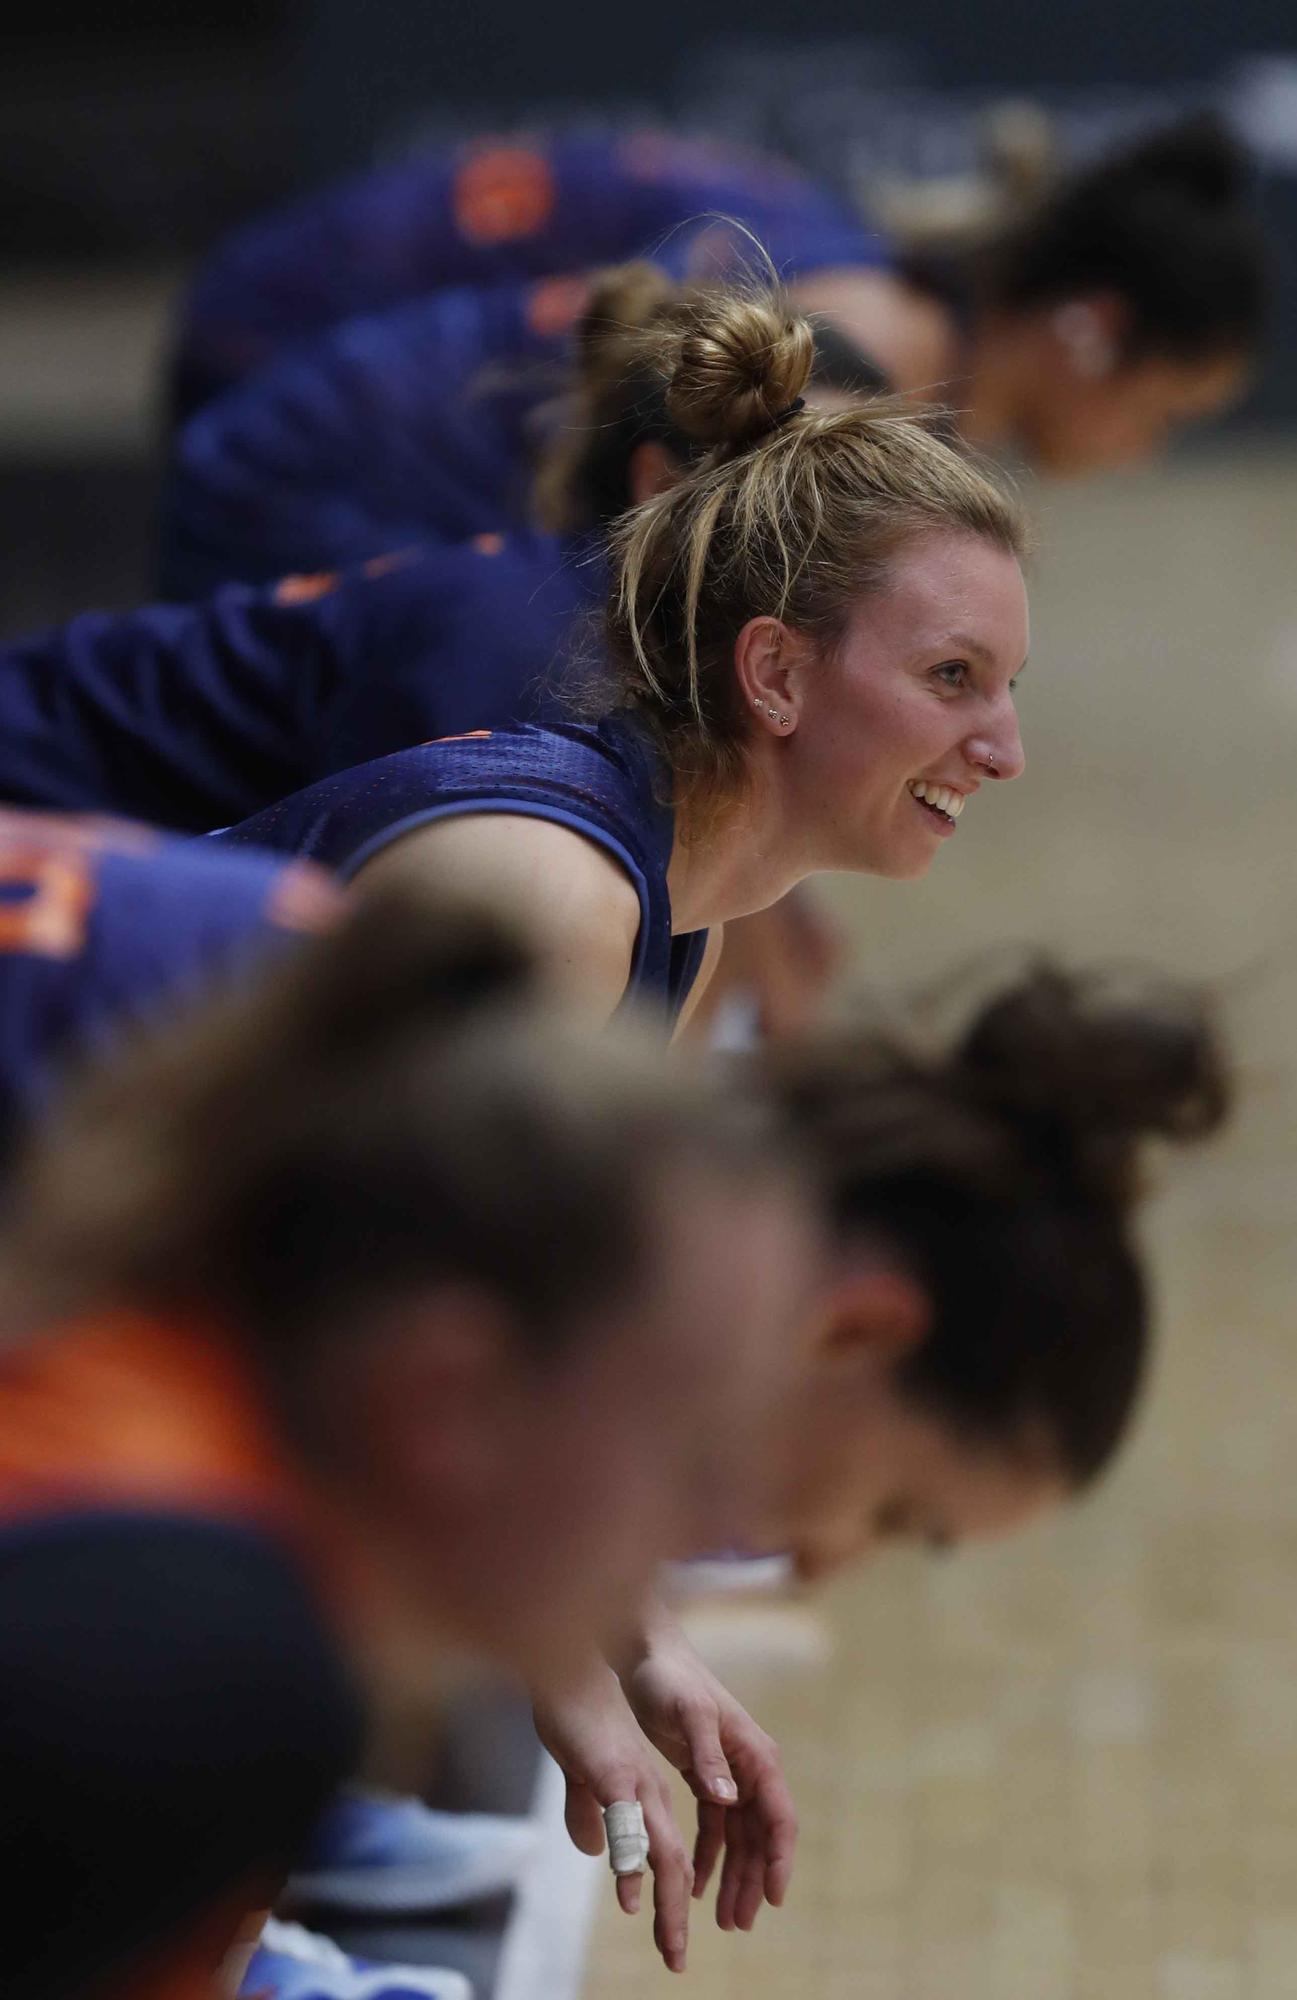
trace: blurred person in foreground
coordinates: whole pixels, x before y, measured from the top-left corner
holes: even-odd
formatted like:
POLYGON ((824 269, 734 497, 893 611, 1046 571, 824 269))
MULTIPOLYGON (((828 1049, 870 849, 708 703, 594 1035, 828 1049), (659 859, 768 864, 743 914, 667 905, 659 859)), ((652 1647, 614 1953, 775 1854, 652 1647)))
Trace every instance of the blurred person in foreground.
MULTIPOLYGON (((27 1882, 36 1923, 32 1981, 59 1967, 41 1952, 163 1944, 131 1900, 101 1929, 123 1886, 106 1857, 105 1822, 171 1829, 158 1848, 114 1847, 135 1884, 160 1869, 147 1912, 173 1912, 187 1963, 237 1911, 204 1903, 211 1867, 228 1865, 230 1827, 271 1842, 246 1903, 272 1899, 355 1746, 319 1661, 371 1644, 415 1570, 442 1640, 466 1639, 529 1674, 540 1732, 568 1774, 571 1836, 596 1847, 601 1804, 638 1799, 651 1835, 657 1943, 675 1971, 685 1964, 690 1897, 720 1864, 718 1922, 745 1929, 788 1889, 796 1822, 775 1746, 691 1648, 621 1544, 614 1589, 594 1545, 580 1539, 580 1624, 569 1655, 531 1603, 559 1549, 491 1554, 517 1503, 559 1541, 567 1520, 544 1455, 552 1443, 582 1494, 595 1494, 625 1442, 595 1410, 587 1346, 531 1348, 525 1286, 555 1312, 569 1282, 596 1287, 603 1248, 579 1281, 556 1252, 568 1231, 613 1230, 606 1199, 654 1181, 659 1127, 634 1125, 623 1089, 605 1149, 580 1155, 569 1130, 616 1051, 559 1029, 549 1093, 516 1105, 527 960, 479 920, 439 938, 430 918, 381 902, 216 1012, 113 1064, 37 1146, 36 1172, 11 1190, 6 1326, 59 1322, 30 1345, 11 1340, 0 1374, 0 1491, 8 1520, 4 1675, 25 1735, 12 1756, 12 1879, 27 1882), (699 1843, 690 1864, 654 1752, 684 1769, 699 1800, 699 1843), (163 1683, 174 1728, 141 1763, 132 1715, 163 1683), (509 1424, 535 1424, 581 1380, 586 1400, 512 1463, 509 1424), (585 1082, 544 1139, 529 1136, 571 1061, 585 1082), (98 1591, 131 1608, 115 1649, 85 1643, 106 1617, 98 1591), (270 1530, 270 1549, 226 1529, 270 1530), (69 1895, 85 1920, 53 1919, 69 1895)), ((1076 979, 1042 967, 1007 984, 943 1037, 859 1031, 747 1065, 730 1087, 751 1102, 719 1117, 793 1150, 829 1221, 829 1254, 811 1260, 760 1150, 730 1209, 671 1173, 662 1253, 671 1252, 678 1341, 689 1329, 690 1224, 706 1234, 717 1353, 687 1391, 669 1341, 637 1399, 650 1419, 660 1391, 692 1404, 653 1445, 676 1485, 707 1435, 699 1508, 664 1537, 674 1555, 723 1546, 786 1550, 811 1579, 902 1537, 945 1546, 1013 1530, 1096 1479, 1121 1442, 1143 1375, 1149 1316, 1131 1218, 1145 1133, 1181 1141, 1212 1132, 1228 1101, 1221 1049, 1197 1001, 1172 989, 1076 979)), ((36 875, 39 917, 0 962, 9 1025, 30 1005, 91 1006, 68 926, 77 901, 36 875), (45 951, 40 995, 21 975, 45 951)), ((315 1962, 315 1992, 380 1992, 380 1973, 315 1962)), ((689 1073, 668 1092, 707 1133, 717 1100, 689 1073)), ((401 1972, 402 1991, 461 1997, 455 1975, 401 1972)), ((222 881, 229 858, 188 847, 191 911, 208 868, 222 881)), ((280 1991, 284 1968, 262 1949, 251 1979, 280 1991)), ((655 1488, 637 1457, 634 1505, 655 1488)))
POLYGON ((661 1065, 627 1029, 590 1040, 537 1005, 529 957, 492 919, 396 897, 371 902, 225 1000, 148 1037, 64 1105, 7 1191, 0 1399, 6 1883, 18 1921, 5 1948, 9 1995, 205 1995, 253 1910, 273 1900, 315 1817, 357 1753, 355 1661, 385 1630, 416 1635, 431 1660, 459 1651, 562 1686, 594 1645, 616 1645, 660 1558, 694 1545, 731 1506, 790 1358, 789 1328, 808 1284, 809 1226, 754 1112, 661 1065))

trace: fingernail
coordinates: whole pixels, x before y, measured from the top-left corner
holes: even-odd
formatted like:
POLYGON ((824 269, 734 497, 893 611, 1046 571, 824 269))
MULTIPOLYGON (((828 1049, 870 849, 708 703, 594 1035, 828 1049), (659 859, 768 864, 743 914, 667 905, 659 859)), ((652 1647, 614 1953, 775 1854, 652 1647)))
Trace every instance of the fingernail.
POLYGON ((713 1780, 710 1788, 714 1798, 721 1802, 733 1803, 737 1801, 737 1787, 731 1780, 725 1779, 713 1780))

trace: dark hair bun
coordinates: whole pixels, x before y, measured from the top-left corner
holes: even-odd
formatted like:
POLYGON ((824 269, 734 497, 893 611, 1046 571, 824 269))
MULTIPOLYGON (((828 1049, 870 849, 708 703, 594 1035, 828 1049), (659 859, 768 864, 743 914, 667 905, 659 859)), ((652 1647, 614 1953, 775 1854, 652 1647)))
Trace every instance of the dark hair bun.
POLYGON ((1187 199, 1205 208, 1228 207, 1241 202, 1247 190, 1250 163, 1245 148, 1216 114, 1204 112, 1191 114, 1136 141, 1092 170, 1096 178, 1108 177, 1127 186, 1134 193, 1148 188, 1180 193, 1187 199))
POLYGON ((1174 985, 1075 977, 1044 963, 983 1007, 956 1050, 955 1063, 971 1085, 1028 1128, 1036 1151, 1050 1159, 1063 1177, 1124 1202, 1134 1192, 1135 1151, 1140 1139, 1158 1136, 1181 1141, 1206 1137, 1222 1125, 1230 1106, 1230 1079, 1224 1049, 1201 996, 1174 985))

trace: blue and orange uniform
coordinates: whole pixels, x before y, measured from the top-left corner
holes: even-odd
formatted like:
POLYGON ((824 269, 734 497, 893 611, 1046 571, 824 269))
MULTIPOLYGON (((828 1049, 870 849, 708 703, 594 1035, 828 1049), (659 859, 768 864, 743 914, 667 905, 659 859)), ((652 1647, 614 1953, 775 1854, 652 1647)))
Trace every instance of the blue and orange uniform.
MULTIPOLYGON (((196 413, 174 441, 160 513, 160 591, 169 598, 202 598, 225 582, 266 580, 296 569, 348 566, 410 541, 458 541, 530 519, 536 465, 545 442, 564 421, 572 370, 571 326, 590 296, 586 277, 562 277, 484 291, 441 291, 381 314, 347 321, 271 360, 264 369, 196 413)), ((815 328, 815 383, 834 390, 874 394, 889 387, 880 368, 840 331, 822 320, 815 328)), ((666 416, 643 409, 640 436, 663 439, 666 416)), ((677 436, 669 441, 678 455, 688 446, 677 436)))
POLYGON ((575 630, 592 616, 604 589, 607 569, 598 545, 520 532, 483 537, 457 548, 407 549, 346 574, 289 577, 273 588, 226 587, 203 605, 154 605, 124 614, 85 613, 70 623, 0 647, 0 800, 70 812, 112 812, 195 833, 237 821, 333 772, 436 737, 546 718, 559 711, 565 657, 575 630))
POLYGON ((674 835, 669 773, 645 733, 628 718, 612 717, 594 725, 570 724, 485 731, 411 748, 329 778, 212 837, 215 844, 248 844, 316 860, 346 881, 395 841, 438 820, 484 813, 506 813, 545 820, 577 831, 607 854, 625 873, 639 897, 640 923, 625 996, 645 1001, 675 1019, 701 970, 707 932, 673 934, 668 878, 674 835))
POLYGON ((323 872, 284 864, 282 856, 224 852, 117 822, 72 821, 48 815, 0 812, 0 1165, 22 1124, 46 1102, 64 1064, 79 1055, 100 1052, 133 1026, 151 1022, 225 978, 236 978, 289 940, 328 923, 340 900, 323 872))
POLYGON ((220 1963, 273 1899, 322 1806, 355 1766, 362 1717, 342 1652, 352 1565, 316 1498, 281 1447, 256 1370, 237 1342, 213 1327, 118 1311, 0 1348, 0 1756, 5 1772, 0 1857, 9 1909, 3 1985, 9 2000, 216 2000, 220 1963))
POLYGON ((533 458, 544 407, 566 386, 570 329, 588 294, 586 279, 561 277, 481 290, 453 288, 341 324, 280 356, 196 414, 175 440, 161 508, 160 592, 172 600, 205 597, 223 583, 268 581, 294 570, 347 566, 416 540, 458 541, 528 519, 533 458))
POLYGON ((706 263, 709 250, 696 239, 710 235, 716 215, 741 220, 784 272, 878 263, 880 244, 845 203, 785 162, 735 148, 651 130, 625 134, 571 133, 539 138, 482 139, 451 150, 432 150, 324 188, 247 226, 222 245, 203 268, 187 301, 175 359, 174 403, 181 419, 268 361, 278 349, 359 315, 380 312, 443 287, 504 285, 584 270, 654 251, 677 230, 668 254, 706 263))

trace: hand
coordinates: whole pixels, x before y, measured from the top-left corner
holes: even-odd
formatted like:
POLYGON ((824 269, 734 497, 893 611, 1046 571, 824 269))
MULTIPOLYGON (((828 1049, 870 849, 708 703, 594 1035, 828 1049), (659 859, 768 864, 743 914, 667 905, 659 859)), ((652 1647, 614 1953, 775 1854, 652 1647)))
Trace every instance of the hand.
POLYGON ((698 1828, 693 1860, 693 1895, 701 1898, 723 1853, 724 1857, 717 1894, 716 1917, 719 1928, 751 1930, 763 1901, 777 1906, 783 1902, 791 1874, 797 1829, 796 1816, 779 1761, 777 1746, 703 1663, 678 1626, 660 1625, 641 1659, 624 1676, 625 1693, 644 1734, 682 1774, 698 1801, 698 1828))
MULTIPOLYGON (((580 1851, 597 1856, 605 1849, 602 1809, 616 1801, 640 1801, 649 1839, 649 1865, 653 1875, 654 1941, 669 1971, 685 1971, 692 1877, 689 1855, 675 1818, 664 1772, 641 1730, 612 1669, 601 1659, 579 1687, 552 1698, 536 1698, 533 1713, 538 1736, 567 1778, 566 1828, 580 1851)), ((640 1908, 642 1875, 617 1876, 616 1891, 621 1908, 630 1915, 640 1908)))

